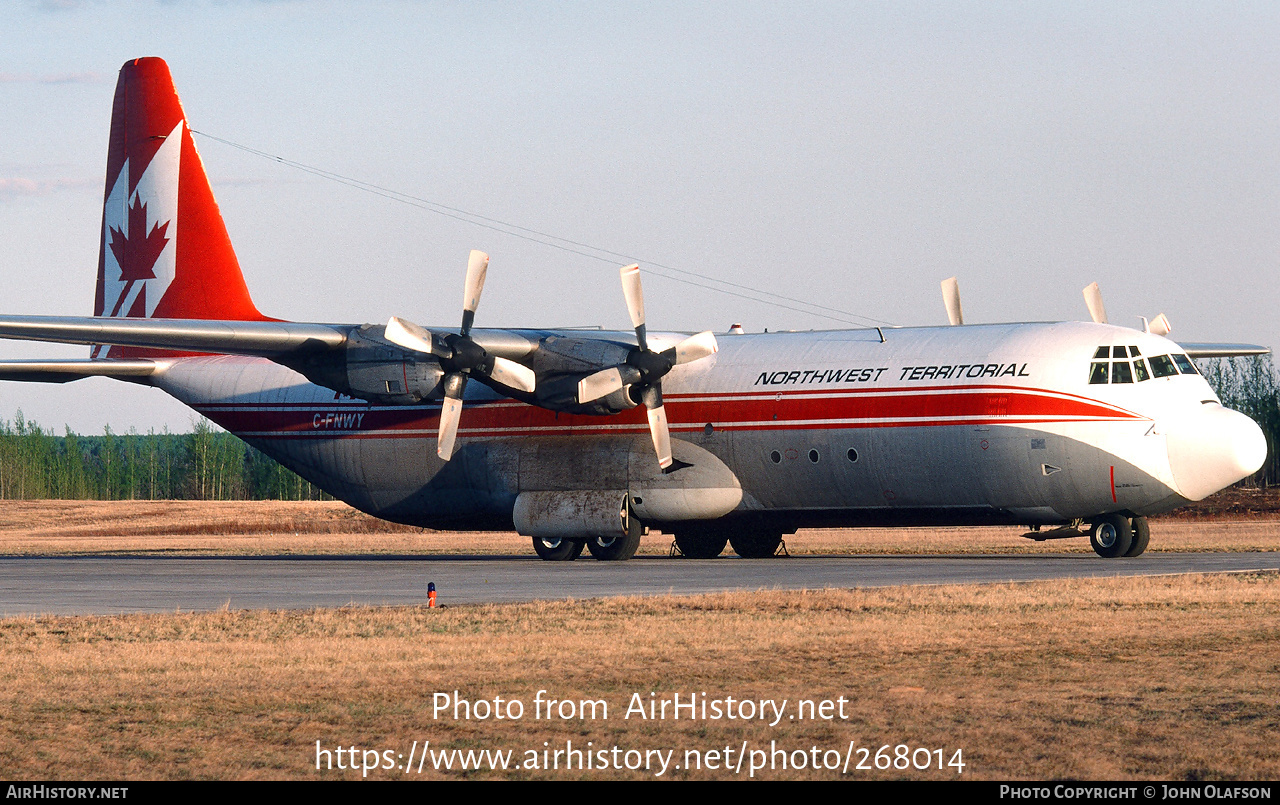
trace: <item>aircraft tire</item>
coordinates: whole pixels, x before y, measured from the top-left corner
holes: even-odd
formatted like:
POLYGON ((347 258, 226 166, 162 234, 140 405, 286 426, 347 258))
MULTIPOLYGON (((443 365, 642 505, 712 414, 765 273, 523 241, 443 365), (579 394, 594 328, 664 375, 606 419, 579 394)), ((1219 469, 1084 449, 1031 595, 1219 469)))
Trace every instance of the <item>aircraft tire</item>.
POLYGON ((535 551, 540 558, 547 561, 573 561, 581 554, 584 547, 584 542, 580 540, 574 540, 563 538, 533 537, 532 540, 535 551))
POLYGON ((586 540, 586 547, 594 559, 602 561, 625 561, 633 557, 639 546, 641 534, 638 529, 631 533, 610 537, 592 537, 586 540))
POLYGON ((674 539, 684 557, 694 559, 714 559, 722 553, 728 541, 727 537, 722 533, 697 531, 691 532, 676 532, 674 539))
POLYGON ((763 531, 744 531, 736 533, 729 537, 729 541, 737 555, 744 558, 769 558, 774 556, 782 540, 782 534, 763 531))
POLYGON ((1132 519, 1132 542, 1129 549, 1124 554, 1125 557, 1135 557, 1143 554, 1149 545, 1150 535, 1150 528, 1146 517, 1136 517, 1132 519))
POLYGON ((1129 519, 1117 514, 1103 516, 1093 523, 1090 532, 1090 543, 1097 554, 1104 558, 1114 558, 1124 556, 1131 546, 1133 539, 1133 531, 1129 519))

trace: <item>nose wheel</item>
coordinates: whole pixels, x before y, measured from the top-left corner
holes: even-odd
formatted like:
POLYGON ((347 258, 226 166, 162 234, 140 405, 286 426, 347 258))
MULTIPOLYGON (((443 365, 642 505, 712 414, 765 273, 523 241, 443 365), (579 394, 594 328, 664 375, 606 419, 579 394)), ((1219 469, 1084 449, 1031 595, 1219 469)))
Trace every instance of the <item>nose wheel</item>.
POLYGON ((1093 523, 1090 532, 1090 543, 1097 554, 1104 558, 1113 558, 1123 556, 1128 551, 1132 544, 1132 527, 1129 519, 1117 514, 1111 514, 1103 517, 1093 523))
POLYGON ((1118 514, 1111 514, 1100 518, 1092 524, 1090 531, 1090 543, 1096 553, 1103 558, 1136 557, 1145 551, 1149 543, 1150 533, 1146 517, 1128 518, 1118 514))
POLYGON ((1136 517, 1132 519, 1132 527, 1133 537, 1131 545, 1124 555, 1126 557, 1135 557, 1140 555, 1145 552, 1149 544, 1150 536, 1150 529, 1146 517, 1136 517))

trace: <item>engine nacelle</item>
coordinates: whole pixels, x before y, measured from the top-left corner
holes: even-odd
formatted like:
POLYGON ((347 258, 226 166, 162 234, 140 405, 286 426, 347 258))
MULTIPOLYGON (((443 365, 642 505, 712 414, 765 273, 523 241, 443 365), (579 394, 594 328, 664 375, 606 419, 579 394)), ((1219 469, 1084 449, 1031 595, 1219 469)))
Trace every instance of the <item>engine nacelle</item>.
POLYGON ((381 340, 382 325, 364 325, 349 332, 347 346, 341 352, 316 354, 302 357, 290 362, 290 366, 313 382, 347 395, 376 403, 404 405, 444 396, 441 384, 445 372, 433 356, 410 352, 381 340))

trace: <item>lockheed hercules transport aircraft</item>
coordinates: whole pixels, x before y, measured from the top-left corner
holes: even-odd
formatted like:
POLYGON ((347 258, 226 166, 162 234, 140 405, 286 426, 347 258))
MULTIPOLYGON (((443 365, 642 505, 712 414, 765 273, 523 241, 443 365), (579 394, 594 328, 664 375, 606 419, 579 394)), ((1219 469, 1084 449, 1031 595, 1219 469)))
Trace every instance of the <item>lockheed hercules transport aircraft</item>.
MULTIPOLYGON (((1248 345, 1177 345, 1162 315, 1139 331, 1108 325, 1095 286, 1085 292, 1095 321, 712 336, 648 332, 638 266, 621 269, 624 296, 635 332, 482 329, 473 327, 489 258, 479 251, 470 255, 460 328, 425 328, 401 318, 363 325, 284 322, 259 313, 249 295, 167 68, 160 58, 142 58, 123 65, 113 103, 94 317, 0 316, 0 337, 91 345, 88 360, 0 362, 0 379, 53 383, 101 375, 160 388, 348 504, 381 518, 440 529, 510 529, 530 537, 543 560, 574 560, 585 546, 597 560, 628 560, 647 526, 669 532, 685 557, 715 558, 729 542, 741 557, 770 557, 796 528, 875 525, 1023 525, 1045 536, 1088 536, 1101 557, 1138 556, 1148 545, 1147 517, 1205 497, 1255 472, 1265 460, 1266 442, 1256 423, 1222 405, 1189 358, 1267 352, 1248 345)), ((963 324, 954 279, 942 283, 951 323, 963 324)))

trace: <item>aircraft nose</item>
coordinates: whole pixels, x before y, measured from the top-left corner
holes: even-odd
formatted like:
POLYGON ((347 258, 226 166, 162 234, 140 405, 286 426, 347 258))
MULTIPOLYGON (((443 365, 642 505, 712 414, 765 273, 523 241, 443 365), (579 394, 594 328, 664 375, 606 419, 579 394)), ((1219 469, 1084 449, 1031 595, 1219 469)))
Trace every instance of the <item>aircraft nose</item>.
POLYGON ((1167 444, 1171 470, 1180 494, 1190 500, 1200 500, 1256 472, 1266 460, 1267 444, 1261 428, 1251 419, 1236 411, 1215 405, 1203 405, 1195 415, 1171 424, 1167 429, 1167 444))

